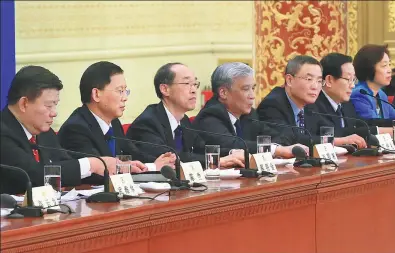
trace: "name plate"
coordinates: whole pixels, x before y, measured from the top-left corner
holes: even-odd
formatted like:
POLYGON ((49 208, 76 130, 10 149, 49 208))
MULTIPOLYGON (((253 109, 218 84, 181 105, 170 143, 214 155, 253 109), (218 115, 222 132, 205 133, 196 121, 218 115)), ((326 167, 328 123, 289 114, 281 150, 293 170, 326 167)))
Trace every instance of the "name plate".
POLYGON ((135 184, 130 173, 125 173, 123 174, 114 175, 110 176, 110 191, 114 192, 118 192, 119 194, 123 194, 127 195, 136 196, 142 193, 143 193, 143 191, 139 186, 135 184))
POLYGON ((252 157, 252 158, 250 163, 252 168, 253 167, 255 167, 255 164, 259 172, 265 171, 268 172, 275 174, 277 174, 277 169, 273 161, 273 160, 272 156, 270 152, 266 152, 262 153, 253 154, 252 157))
POLYGON ((322 144, 316 144, 314 147, 314 157, 319 158, 327 159, 332 160, 336 162, 338 162, 338 160, 334 147, 331 143, 326 143, 322 144))
MULTIPOLYGON (((48 186, 34 187, 32 189, 32 195, 33 205, 36 206, 40 206, 44 208, 53 207, 53 206, 57 206, 59 205, 59 201, 57 197, 57 192, 50 185, 46 185, 48 186)), ((23 207, 27 205, 27 200, 26 193, 24 199, 23 203, 23 207)))
MULTIPOLYGON (((379 142, 380 146, 381 146, 386 149, 393 150, 395 150, 395 146, 393 141, 390 135, 391 134, 385 133, 387 134, 380 134, 376 135, 377 138, 379 142)), ((380 148, 381 150, 383 149, 381 148, 380 148)))
POLYGON ((196 161, 192 162, 184 163, 181 163, 181 168, 182 168, 185 180, 189 180, 192 183, 202 183, 206 182, 206 178, 205 178, 203 169, 200 162, 196 161))

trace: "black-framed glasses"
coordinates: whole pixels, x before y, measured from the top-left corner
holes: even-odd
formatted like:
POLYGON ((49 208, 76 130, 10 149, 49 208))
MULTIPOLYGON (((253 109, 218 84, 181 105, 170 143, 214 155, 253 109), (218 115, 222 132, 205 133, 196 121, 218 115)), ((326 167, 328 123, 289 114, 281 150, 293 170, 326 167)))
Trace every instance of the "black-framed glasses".
POLYGON ((191 87, 189 88, 195 87, 197 90, 200 86, 200 81, 196 81, 194 82, 186 82, 176 83, 171 83, 173 84, 177 84, 188 85, 191 87))
POLYGON ((340 77, 338 78, 346 80, 349 84, 355 84, 357 80, 357 78, 356 77, 352 78, 348 78, 340 77))
POLYGON ((318 84, 319 86, 323 86, 325 83, 323 79, 321 78, 305 77, 297 76, 293 75, 293 77, 305 80, 308 84, 312 85, 314 84, 318 84))

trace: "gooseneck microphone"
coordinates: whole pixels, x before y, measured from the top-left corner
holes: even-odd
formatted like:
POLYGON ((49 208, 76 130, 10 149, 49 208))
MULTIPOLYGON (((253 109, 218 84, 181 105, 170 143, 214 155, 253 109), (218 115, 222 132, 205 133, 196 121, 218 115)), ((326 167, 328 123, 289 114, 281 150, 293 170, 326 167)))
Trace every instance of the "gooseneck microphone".
POLYGON ((168 149, 174 153, 176 155, 175 168, 176 173, 175 173, 177 178, 180 179, 180 167, 181 169, 180 163, 180 159, 175 149, 169 146, 165 145, 148 142, 141 141, 125 138, 124 138, 112 136, 110 138, 117 140, 127 141, 129 142, 136 143, 145 144, 158 147, 163 147, 168 149))
POLYGON ((384 100, 380 98, 376 97, 373 95, 369 94, 366 90, 362 89, 359 90, 359 91, 361 94, 369 96, 381 101, 382 102, 383 102, 390 105, 391 107, 395 109, 395 106, 387 101, 384 100))
MULTIPOLYGON (((29 176, 26 171, 19 167, 2 164, 0 164, 0 167, 11 171, 15 171, 19 173, 24 175, 24 176, 27 180, 26 188, 26 192, 27 206, 25 207, 19 207, 15 209, 14 209, 15 213, 22 215, 24 216, 19 216, 15 215, 15 217, 13 217, 11 213, 10 219, 11 218, 16 218, 31 217, 39 217, 43 216, 42 208, 33 206, 32 189, 32 184, 29 176)), ((1 200, 6 199, 10 200, 10 198, 3 196, 6 194, 2 194, 2 198, 3 199, 1 200)), ((16 207, 16 206, 16 202, 14 206, 9 208, 14 208, 16 207)))
POLYGON ((292 151, 293 155, 297 158, 293 165, 296 167, 308 168, 311 167, 320 167, 323 165, 333 165, 338 168, 338 164, 334 161, 330 159, 322 158, 317 158, 307 157, 305 152, 304 149, 298 146, 293 146, 292 151))
POLYGON ((202 191, 207 190, 207 186, 203 184, 197 183, 190 183, 190 181, 188 180, 181 180, 176 177, 176 173, 174 171, 170 166, 166 165, 162 167, 160 171, 162 175, 166 178, 170 180, 170 184, 173 186, 177 187, 177 190, 181 190, 188 189, 195 191, 202 191), (206 188, 202 190, 195 190, 190 188, 192 187, 202 187, 206 188))
POLYGON ((109 187, 109 172, 106 164, 104 160, 100 157, 96 155, 87 153, 70 150, 67 149, 44 146, 36 144, 31 144, 32 148, 35 149, 45 149, 52 150, 61 151, 78 155, 82 155, 88 157, 93 157, 98 159, 103 163, 104 167, 104 192, 102 192, 96 193, 88 197, 86 200, 89 203, 108 203, 119 202, 120 198, 118 197, 118 193, 114 192, 110 192, 109 187))
POLYGON ((307 133, 309 137, 309 143, 310 141, 309 150, 309 156, 313 156, 313 147, 314 145, 311 133, 305 128, 299 127, 300 126, 295 126, 284 124, 267 121, 262 121, 255 119, 249 119, 250 121, 259 122, 257 123, 262 123, 270 125, 278 126, 288 128, 293 128, 305 131, 305 133, 307 133))
POLYGON ((244 147, 244 155, 245 165, 245 169, 250 169, 249 158, 249 152, 248 147, 245 141, 241 137, 228 134, 224 134, 218 133, 195 129, 184 126, 181 125, 181 128, 187 130, 199 133, 204 133, 204 134, 220 136, 232 138, 240 140, 243 143, 244 147))

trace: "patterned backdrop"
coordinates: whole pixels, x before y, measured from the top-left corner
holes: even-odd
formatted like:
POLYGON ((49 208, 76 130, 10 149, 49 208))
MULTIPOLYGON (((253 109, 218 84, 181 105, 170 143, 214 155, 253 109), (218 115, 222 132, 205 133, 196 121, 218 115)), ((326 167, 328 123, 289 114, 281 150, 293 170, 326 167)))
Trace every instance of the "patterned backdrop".
POLYGON ((275 86, 280 86, 284 84, 284 71, 287 61, 296 55, 303 54, 310 55, 319 59, 331 52, 336 52, 347 53, 347 9, 350 5, 345 1, 255 1, 254 8, 255 17, 254 62, 254 67, 256 71, 256 79, 258 88, 256 91, 256 104, 259 104, 263 97, 267 95, 275 86))

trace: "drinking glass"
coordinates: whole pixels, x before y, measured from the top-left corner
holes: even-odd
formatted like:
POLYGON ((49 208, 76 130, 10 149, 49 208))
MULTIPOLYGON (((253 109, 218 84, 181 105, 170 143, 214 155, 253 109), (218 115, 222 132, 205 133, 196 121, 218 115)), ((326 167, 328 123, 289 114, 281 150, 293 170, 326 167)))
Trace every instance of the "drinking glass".
POLYGON ((320 128, 320 134, 321 144, 328 143, 334 144, 334 127, 323 126, 321 127, 320 128))
POLYGON ((260 153, 271 152, 271 136, 265 135, 259 135, 261 136, 257 136, 257 153, 260 153))
POLYGON ((219 160, 220 162, 220 145, 206 145, 205 148, 205 175, 207 180, 215 181, 220 179, 219 160))
POLYGON ((127 163, 123 163, 126 162, 132 161, 132 156, 130 155, 117 155, 116 158, 117 158, 116 167, 116 174, 130 173, 131 171, 131 164, 127 163))

